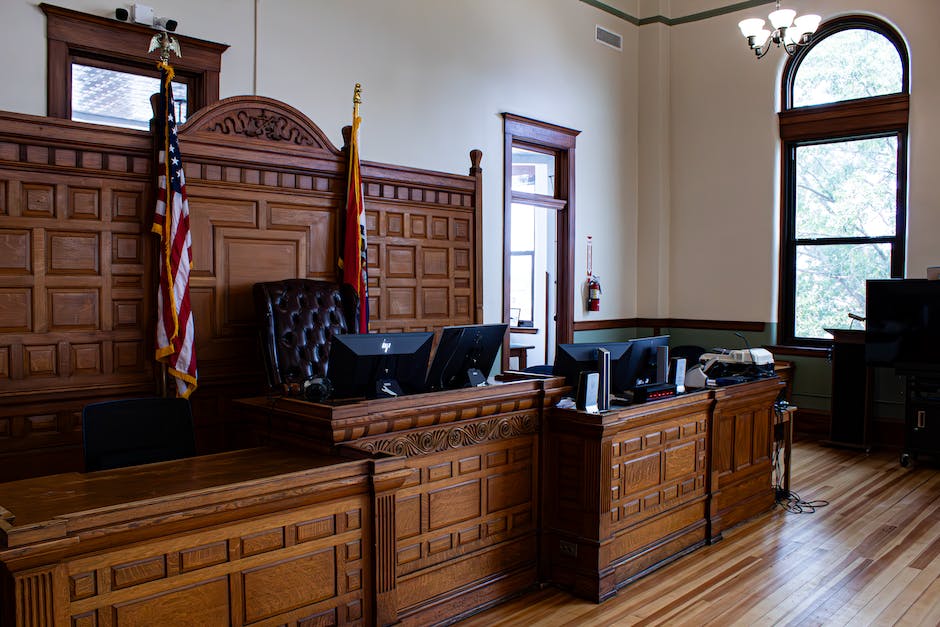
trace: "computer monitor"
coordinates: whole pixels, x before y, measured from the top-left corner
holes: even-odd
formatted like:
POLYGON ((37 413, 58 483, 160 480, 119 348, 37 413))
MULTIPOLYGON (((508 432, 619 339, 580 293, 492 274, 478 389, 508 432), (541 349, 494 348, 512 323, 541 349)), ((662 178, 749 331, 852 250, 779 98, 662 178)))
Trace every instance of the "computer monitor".
POLYGON ((638 386, 654 383, 662 383, 666 381, 657 381, 657 353, 659 347, 668 347, 669 341, 669 335, 663 335, 630 340, 630 348, 621 365, 622 371, 619 375, 624 387, 617 389, 621 391, 632 390, 638 386))
POLYGON ((479 385, 485 382, 492 368, 506 332, 508 325, 503 323, 443 327, 440 340, 428 372, 427 385, 428 390, 444 390, 479 385))
POLYGON ((611 372, 610 390, 615 393, 623 390, 622 384, 626 381, 623 377, 626 373, 621 363, 630 346, 630 342, 600 342, 592 343, 560 344, 557 348, 553 370, 553 374, 565 377, 567 384, 574 387, 578 385, 580 373, 584 371, 598 371, 598 348, 605 348, 610 352, 611 372))
POLYGON ((433 335, 429 332, 407 333, 346 334, 333 336, 330 346, 327 373, 333 388, 333 399, 358 397, 375 398, 425 392, 425 382, 433 335))

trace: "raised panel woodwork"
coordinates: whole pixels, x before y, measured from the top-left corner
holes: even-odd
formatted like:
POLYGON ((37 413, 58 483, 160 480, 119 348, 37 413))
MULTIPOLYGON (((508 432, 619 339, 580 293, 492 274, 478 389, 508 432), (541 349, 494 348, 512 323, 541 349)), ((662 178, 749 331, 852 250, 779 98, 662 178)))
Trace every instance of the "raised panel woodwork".
POLYGON ((245 600, 244 622, 253 622, 290 610, 337 595, 337 576, 334 549, 331 547, 282 562, 256 569, 247 570, 242 576, 243 595, 245 600), (282 585, 288 580, 292 586, 286 587, 282 585))
POLYGON ((143 247, 141 239, 139 235, 135 234, 115 233, 112 238, 112 264, 143 264, 143 247))
POLYGON ((434 490, 428 491, 428 528, 433 530, 480 516, 481 512, 481 485, 479 479, 434 490))
POLYGON ((228 543, 224 541, 219 541, 209 544, 186 549, 180 552, 179 558, 180 562, 180 572, 184 573, 227 562, 229 560, 228 543))
POLYGON ((73 375, 94 375, 102 373, 102 348, 100 343, 94 343, 90 344, 71 344, 71 370, 73 375))
MULTIPOLYGON (((10 348, 5 346, 0 346, 0 379, 8 379, 10 376, 10 348)), ((0 437, 2 437, 2 433, 0 433, 0 437)), ((2 431, 1 427, 0 431, 2 431)))
POLYGON ((142 219, 142 215, 143 201, 141 192, 137 191, 117 190, 112 191, 112 206, 111 219, 115 222, 123 222, 140 223, 142 219))
POLYGON ((416 295, 416 287, 390 287, 384 290, 384 304, 387 311, 383 312, 383 318, 390 320, 400 320, 404 319, 413 320, 417 318, 416 295))
POLYGON ((28 376, 33 377, 51 377, 57 374, 58 363, 56 345, 24 346, 24 356, 26 361, 26 365, 25 369, 28 376))
POLYGON ((387 260, 385 276, 392 278, 399 278, 416 279, 416 251, 414 247, 392 246, 390 245, 386 247, 387 260))
POLYGON ((96 189, 77 188, 73 187, 68 189, 68 198, 67 217, 72 219, 99 220, 101 215, 100 202, 100 190, 96 189))
POLYGON ((113 344, 113 359, 114 371, 117 373, 132 373, 139 372, 143 366, 144 345, 142 341, 115 341, 113 344))
POLYGON ((47 232, 48 264, 47 273, 53 275, 96 275, 100 272, 99 256, 99 235, 95 233, 77 233, 47 232))
POLYGON ((422 305, 422 311, 425 317, 432 318, 448 318, 449 310, 448 288, 444 287, 437 288, 433 287, 421 287, 422 305))
POLYGON ((22 187, 22 197, 24 201, 24 206, 21 212, 23 216, 43 218, 50 218, 55 217, 55 189, 52 185, 32 184, 24 184, 22 187))
POLYGON ((6 288, 0 290, 0 331, 4 332, 25 333, 31 330, 32 315, 31 298, 31 290, 27 288, 6 288))
POLYGON ((144 319, 142 310, 143 304, 142 300, 112 300, 112 325, 114 329, 134 329, 141 325, 144 319))
POLYGON ((92 289, 83 290, 61 289, 49 289, 48 294, 49 311, 48 318, 51 330, 96 330, 100 328, 99 305, 100 296, 98 290, 92 289))
POLYGON ((0 275, 28 275, 31 271, 31 256, 30 235, 28 231, 22 230, 0 230, 0 275))
POLYGON ((118 589, 138 585, 166 577, 167 569, 165 556, 161 555, 113 566, 111 570, 111 589, 118 589))
POLYGON ((116 604, 114 608, 114 623, 116 627, 144 627, 154 625, 185 625, 195 627, 228 627, 229 588, 227 578, 220 577, 215 579, 139 600, 116 604))
POLYGON ((293 240, 267 240, 242 237, 232 234, 225 233, 221 244, 224 250, 222 257, 225 276, 224 289, 226 296, 220 318, 224 325, 223 335, 237 334, 244 335, 255 328, 255 314, 251 291, 254 283, 271 279, 272 276, 288 277, 297 275, 299 267, 303 267, 304 256, 306 252, 303 239, 297 238, 293 240), (239 326, 245 329, 240 333, 232 328, 239 326))

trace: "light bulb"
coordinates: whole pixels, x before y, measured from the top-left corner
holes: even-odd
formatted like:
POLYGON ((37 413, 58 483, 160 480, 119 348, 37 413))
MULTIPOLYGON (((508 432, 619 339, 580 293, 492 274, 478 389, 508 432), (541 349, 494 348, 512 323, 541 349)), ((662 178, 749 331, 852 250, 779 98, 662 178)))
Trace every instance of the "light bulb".
POLYGON ((774 29, 789 28, 793 22, 793 19, 796 15, 796 11, 791 9, 779 9, 769 14, 768 18, 774 28, 774 29))
POLYGON ((748 37, 757 36, 763 28, 765 20, 758 18, 750 18, 741 21, 738 25, 741 31, 743 36, 748 37))

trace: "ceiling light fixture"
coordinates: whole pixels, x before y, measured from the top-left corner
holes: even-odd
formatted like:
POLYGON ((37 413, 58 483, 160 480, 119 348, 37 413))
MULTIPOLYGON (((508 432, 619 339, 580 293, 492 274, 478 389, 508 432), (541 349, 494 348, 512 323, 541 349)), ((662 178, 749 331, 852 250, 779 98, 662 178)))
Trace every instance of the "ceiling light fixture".
POLYGON ((773 30, 764 29, 765 20, 758 18, 751 18, 740 21, 738 25, 747 42, 748 46, 753 50, 758 58, 762 58, 770 50, 772 42, 778 47, 782 46, 788 55, 793 55, 799 47, 808 45, 819 25, 821 17, 815 14, 796 16, 796 11, 789 9, 781 9, 779 0, 777 0, 775 10, 769 14, 768 18, 773 30))

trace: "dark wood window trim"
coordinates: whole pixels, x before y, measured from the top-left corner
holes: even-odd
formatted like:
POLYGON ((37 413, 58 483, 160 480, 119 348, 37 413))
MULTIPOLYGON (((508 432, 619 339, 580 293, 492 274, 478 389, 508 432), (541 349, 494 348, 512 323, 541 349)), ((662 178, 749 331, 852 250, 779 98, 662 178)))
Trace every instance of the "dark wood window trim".
MULTIPOLYGON (((509 265, 510 249, 509 231, 512 202, 517 201, 540 205, 556 211, 557 262, 556 343, 569 343, 573 341, 574 330, 575 184, 575 144, 579 131, 504 112, 504 213, 503 320, 508 322, 510 297, 509 265), (553 154, 555 158, 555 189, 552 197, 514 192, 512 188, 512 148, 515 146, 553 154)), ((509 369, 508 333, 502 350, 502 370, 509 369)))
POLYGON ((839 18, 821 26, 814 38, 817 43, 832 34, 849 29, 866 29, 876 32, 891 41, 899 53, 902 65, 902 93, 803 107, 793 107, 793 86, 801 63, 813 46, 802 48, 788 60, 783 72, 781 85, 784 108, 778 115, 782 143, 781 150, 781 256, 779 281, 780 289, 778 316, 778 343, 793 350, 829 347, 831 341, 795 337, 795 264, 798 243, 795 237, 796 184, 796 151, 799 146, 831 141, 891 136, 898 137, 898 187, 896 191, 896 231, 892 238, 868 238, 864 241, 888 240, 892 247, 891 277, 903 276, 904 269, 907 202, 907 151, 909 112, 909 57, 901 35, 887 24, 873 17, 853 15, 839 18))
MULTIPOLYGON (((71 67, 73 62, 148 75, 156 75, 157 52, 148 53, 149 43, 156 30, 139 24, 123 22, 42 3, 40 7, 46 16, 47 48, 47 116, 71 119, 71 67)), ((174 34, 180 43, 184 55, 171 61, 181 81, 187 82, 190 90, 189 103, 190 115, 200 108, 219 101, 219 80, 222 53, 227 49, 226 45, 174 34)))

